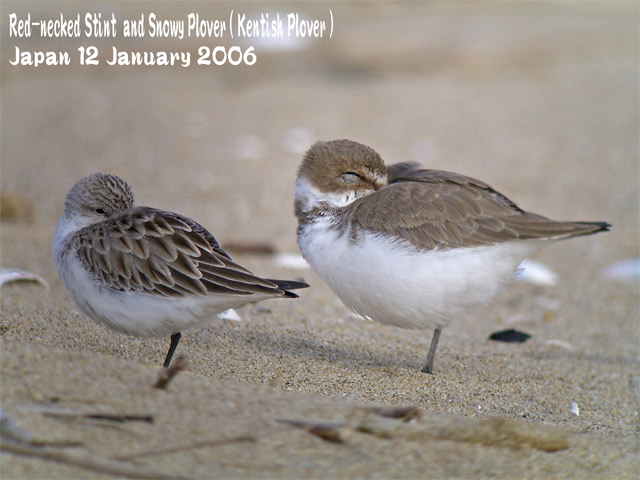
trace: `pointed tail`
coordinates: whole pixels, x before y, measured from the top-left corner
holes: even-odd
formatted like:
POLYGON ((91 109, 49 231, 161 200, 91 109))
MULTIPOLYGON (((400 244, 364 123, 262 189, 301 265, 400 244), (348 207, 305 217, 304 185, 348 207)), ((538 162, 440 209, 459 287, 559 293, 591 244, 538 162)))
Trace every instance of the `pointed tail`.
POLYGON ((597 233, 603 231, 609 231, 612 225, 606 222, 573 222, 576 228, 575 229, 570 236, 572 237, 575 236, 589 235, 597 233))
POLYGON ((266 279, 269 281, 277 285, 279 289, 284 290, 284 298, 298 298, 298 295, 294 293, 289 291, 290 290, 300 289, 309 287, 309 285, 303 282, 288 280, 266 279))

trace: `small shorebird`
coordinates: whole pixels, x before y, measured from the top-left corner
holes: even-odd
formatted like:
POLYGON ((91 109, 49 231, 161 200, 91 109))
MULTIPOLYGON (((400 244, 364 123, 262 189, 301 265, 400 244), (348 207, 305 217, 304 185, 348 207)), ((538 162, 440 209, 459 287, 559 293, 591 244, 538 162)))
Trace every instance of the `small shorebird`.
POLYGON ((298 244, 305 259, 349 309, 368 319, 397 327, 435 330, 423 372, 432 373, 436 349, 442 329, 458 316, 489 301, 504 283, 512 278, 517 267, 527 255, 554 241, 608 230, 610 225, 603 222, 558 222, 523 210, 484 182, 450 172, 423 169, 417 163, 399 163, 386 167, 380 156, 370 147, 348 140, 315 143, 308 151, 299 169, 295 190, 295 213, 298 219, 298 244))
POLYGON ((235 262, 220 246, 212 234, 192 219, 178 214, 149 207, 135 206, 132 189, 124 180, 114 175, 95 173, 80 180, 70 190, 65 201, 65 210, 58 223, 53 244, 53 258, 59 275, 77 305, 89 318, 116 331, 137 337, 171 336, 171 343, 163 367, 168 367, 181 336, 181 331, 207 323, 217 314, 232 308, 270 298, 297 298, 290 290, 308 287, 306 283, 259 278, 235 262))

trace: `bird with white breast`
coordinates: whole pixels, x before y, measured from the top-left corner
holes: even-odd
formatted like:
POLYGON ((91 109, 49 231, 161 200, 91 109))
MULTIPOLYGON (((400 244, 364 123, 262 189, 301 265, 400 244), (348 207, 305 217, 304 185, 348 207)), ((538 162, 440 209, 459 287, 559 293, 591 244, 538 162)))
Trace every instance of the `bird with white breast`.
POLYGON ((190 218, 173 212, 135 205, 132 188, 121 178, 114 175, 95 173, 83 178, 72 187, 65 200, 65 210, 58 223, 52 247, 54 261, 59 275, 80 310, 91 319, 116 331, 136 337, 152 337, 171 336, 171 343, 163 367, 168 367, 181 336, 181 331, 206 324, 228 309, 271 298, 297 298, 291 290, 309 287, 303 282, 260 278, 233 261, 210 232, 190 218))
POLYGON ((348 140, 316 142, 307 152, 299 169, 295 189, 295 211, 298 221, 298 245, 305 259, 349 309, 365 318, 384 324, 405 328, 435 330, 423 370, 432 374, 436 350, 442 329, 460 316, 486 303, 509 281, 524 258, 554 241, 606 231, 611 226, 604 222, 571 222, 556 221, 526 211, 482 181, 454 173, 425 169, 415 163, 397 163, 387 167, 380 156, 370 147, 348 140))

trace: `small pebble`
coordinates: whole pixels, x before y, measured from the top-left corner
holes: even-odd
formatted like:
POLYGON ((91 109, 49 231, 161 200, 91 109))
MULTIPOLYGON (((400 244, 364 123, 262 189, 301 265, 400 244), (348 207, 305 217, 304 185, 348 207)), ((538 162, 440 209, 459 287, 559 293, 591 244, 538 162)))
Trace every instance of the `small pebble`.
POLYGON ((234 309, 229 309, 219 314, 218 315, 218 319, 219 318, 223 320, 238 321, 236 322, 242 321, 242 319, 237 313, 234 309))
POLYGON ((572 402, 571 405, 571 411, 574 415, 579 416, 579 408, 576 402, 572 402))
POLYGON ((523 343, 527 341, 532 336, 526 333, 512 329, 504 330, 492 333, 489 337, 490 340, 499 341, 509 343, 523 343))
POLYGON ((33 273, 25 271, 20 269, 15 269, 7 268, 0 270, 0 287, 5 284, 20 281, 25 281, 34 282, 38 283, 48 289, 49 287, 48 283, 41 277, 33 273))
POLYGON ((602 274, 607 278, 615 280, 621 280, 640 279, 640 258, 630 258, 615 262, 602 269, 602 274))
POLYGON ((541 286, 552 286, 556 284, 557 278, 557 274, 547 266, 539 262, 529 259, 525 259, 520 265, 516 273, 516 280, 525 282, 541 286))

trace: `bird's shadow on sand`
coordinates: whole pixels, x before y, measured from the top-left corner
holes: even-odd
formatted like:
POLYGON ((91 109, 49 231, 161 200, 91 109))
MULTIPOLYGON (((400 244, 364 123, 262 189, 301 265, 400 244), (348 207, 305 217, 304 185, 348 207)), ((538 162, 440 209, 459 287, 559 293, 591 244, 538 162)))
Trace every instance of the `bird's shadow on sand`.
MULTIPOLYGON (((223 326, 215 335, 219 338, 224 335, 228 342, 249 345, 264 355, 274 358, 281 356, 288 356, 292 358, 312 360, 337 364, 347 369, 361 369, 365 368, 376 369, 382 368, 388 370, 421 370, 423 360, 394 345, 390 346, 383 344, 381 339, 373 339, 366 344, 362 342, 350 343, 345 339, 344 343, 334 335, 332 344, 323 342, 322 337, 310 331, 300 330, 267 328, 263 329, 251 328, 240 328, 230 331, 223 326)), ((425 336, 423 356, 426 360, 428 338, 425 336)))
MULTIPOLYGON (((309 330, 302 330, 248 327, 235 328, 231 331, 228 327, 214 327, 213 335, 219 339, 224 337, 226 342, 248 345, 267 357, 276 358, 283 356, 320 362, 329 362, 349 370, 382 369, 391 374, 403 371, 420 372, 426 357, 430 339, 427 333, 421 347, 415 341, 405 347, 397 340, 386 343, 382 335, 374 337, 369 341, 349 341, 346 335, 342 341, 339 336, 333 335, 331 343, 323 341, 322 334, 309 330)), ((543 350, 532 351, 513 349, 513 355, 521 355, 534 361, 596 363, 604 365, 627 365, 639 362, 640 358, 623 354, 615 355, 606 355, 596 354, 586 351, 550 350, 545 347, 543 350)), ((437 370, 452 368, 457 371, 455 363, 462 363, 464 369, 473 369, 475 352, 464 356, 444 346, 436 358, 437 370)), ((486 347, 478 349, 478 354, 486 354, 486 347)), ((496 357, 502 357, 504 353, 499 353, 496 348, 496 357)))

